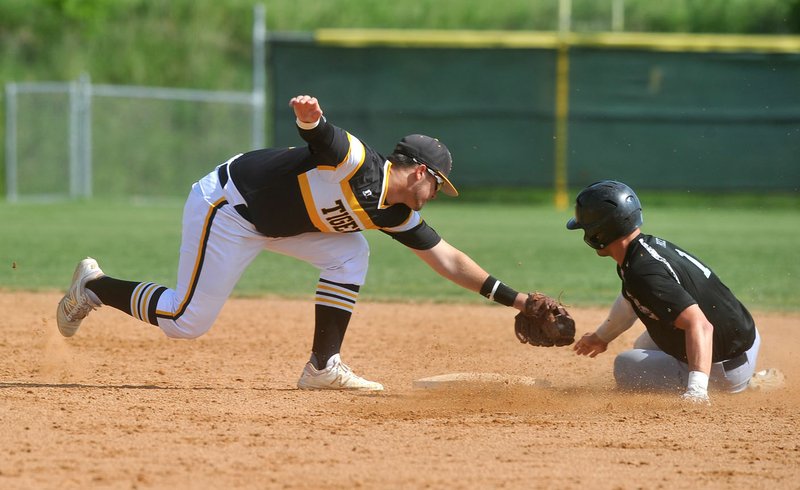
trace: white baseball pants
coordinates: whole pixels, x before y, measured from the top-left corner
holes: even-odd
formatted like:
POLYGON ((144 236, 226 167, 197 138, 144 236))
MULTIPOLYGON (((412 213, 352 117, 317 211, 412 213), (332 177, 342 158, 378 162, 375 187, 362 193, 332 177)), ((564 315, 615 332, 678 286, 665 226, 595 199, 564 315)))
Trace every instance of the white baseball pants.
MULTIPOLYGON (((685 390, 688 379, 689 368, 687 363, 682 362, 660 350, 646 331, 635 341, 633 349, 620 353, 616 358, 614 364, 614 375, 618 386, 623 389, 644 390, 685 390)), ((732 393, 744 391, 755 371, 760 345, 760 335, 756 329, 756 338, 750 349, 733 361, 712 363, 708 389, 732 393)))
POLYGON ((292 237, 272 238, 262 235, 234 209, 232 204, 242 199, 231 185, 220 187, 216 169, 194 185, 184 206, 177 284, 175 289, 167 289, 159 298, 156 310, 157 324, 169 338, 196 338, 209 330, 245 269, 263 249, 300 259, 320 269, 320 278, 338 283, 364 285, 368 266, 369 246, 362 233, 307 233, 292 237))

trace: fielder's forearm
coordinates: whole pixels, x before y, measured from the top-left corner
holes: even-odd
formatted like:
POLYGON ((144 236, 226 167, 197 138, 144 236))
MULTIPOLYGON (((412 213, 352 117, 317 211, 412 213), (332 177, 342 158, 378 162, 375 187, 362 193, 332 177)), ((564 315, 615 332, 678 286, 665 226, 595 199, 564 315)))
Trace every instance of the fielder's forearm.
POLYGON ((466 289, 476 292, 493 301, 522 310, 526 296, 509 287, 490 275, 471 258, 442 239, 437 245, 428 250, 412 250, 416 254, 441 276, 466 289))

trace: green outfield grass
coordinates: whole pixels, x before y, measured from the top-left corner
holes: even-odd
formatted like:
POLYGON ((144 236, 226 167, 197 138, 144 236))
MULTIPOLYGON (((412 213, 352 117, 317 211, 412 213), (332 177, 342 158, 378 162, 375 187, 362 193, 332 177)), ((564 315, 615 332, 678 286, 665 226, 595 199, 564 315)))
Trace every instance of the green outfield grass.
MULTIPOLYGON (((116 201, 45 204, 0 204, 0 219, 3 225, 0 241, 0 289, 59 290, 67 286, 76 261, 87 255, 97 258, 107 274, 124 279, 153 281, 173 287, 178 256, 182 201, 140 204, 116 201)), ((531 199, 535 204, 502 204, 481 197, 481 193, 465 193, 466 199, 454 200, 443 198, 429 204, 423 213, 427 221, 450 243, 468 253, 491 273, 519 290, 538 289, 561 297, 565 303, 578 306, 610 303, 619 291, 613 260, 599 257, 582 242, 581 233, 568 231, 563 227, 571 211, 556 211, 542 195, 531 199)), ((645 232, 659 235, 684 247, 709 264, 732 290, 752 309, 800 311, 800 215, 796 197, 769 199, 680 197, 666 198, 645 194, 645 232)), ((480 302, 485 300, 442 279, 424 265, 413 253, 380 232, 365 233, 372 247, 370 273, 361 295, 362 300, 410 300, 480 302)), ((305 263, 266 252, 258 257, 237 286, 235 295, 273 294, 300 297, 312 297, 318 273, 305 263)))

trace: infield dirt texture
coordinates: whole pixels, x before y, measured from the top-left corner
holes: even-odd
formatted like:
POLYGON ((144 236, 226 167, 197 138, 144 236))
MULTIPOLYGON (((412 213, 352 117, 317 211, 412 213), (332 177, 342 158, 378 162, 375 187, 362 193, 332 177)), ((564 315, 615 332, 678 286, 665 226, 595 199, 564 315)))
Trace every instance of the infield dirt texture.
MULTIPOLYGON (((786 373, 786 387, 777 391, 714 396, 711 408, 686 405, 674 395, 630 395, 615 391, 611 373, 614 354, 629 347, 643 327, 638 323, 597 359, 579 358, 568 348, 533 348, 519 343, 513 335, 512 310, 492 305, 359 304, 343 349, 343 358, 358 373, 385 384, 384 394, 298 391, 294 386, 307 358, 312 334, 313 302, 266 299, 231 299, 208 335, 192 341, 166 339, 160 331, 106 307, 91 314, 75 337, 66 340, 58 335, 54 315, 60 293, 0 293, 0 434, 0 489, 80 488, 161 489, 216 488, 487 488, 632 489, 636 488, 793 489, 800 487, 800 358, 796 333, 800 314, 754 313, 763 338, 759 368, 776 367, 786 373), (549 387, 500 386, 441 391, 412 390, 414 379, 448 372, 489 372, 547 380, 549 387)), ((580 336, 603 319, 604 309, 574 310, 580 336)))

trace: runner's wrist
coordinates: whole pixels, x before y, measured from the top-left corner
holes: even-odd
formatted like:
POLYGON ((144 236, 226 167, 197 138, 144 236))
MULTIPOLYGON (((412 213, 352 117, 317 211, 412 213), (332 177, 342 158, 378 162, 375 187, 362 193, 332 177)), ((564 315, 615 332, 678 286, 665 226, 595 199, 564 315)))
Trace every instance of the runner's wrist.
POLYGON ((709 379, 708 375, 700 371, 690 371, 688 376, 687 385, 687 393, 707 394, 709 379))

